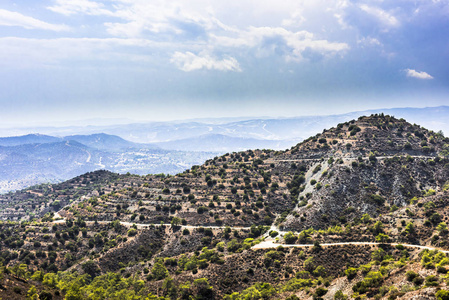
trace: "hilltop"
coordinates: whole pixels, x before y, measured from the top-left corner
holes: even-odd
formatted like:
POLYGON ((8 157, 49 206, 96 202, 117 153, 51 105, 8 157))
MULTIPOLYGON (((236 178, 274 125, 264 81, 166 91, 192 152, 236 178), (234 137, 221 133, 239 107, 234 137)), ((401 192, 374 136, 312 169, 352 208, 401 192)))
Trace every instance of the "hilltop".
MULTIPOLYGON (((445 254, 432 249, 449 249, 447 239, 449 172, 449 139, 438 133, 383 114, 377 114, 340 124, 308 139, 285 151, 253 150, 223 154, 176 175, 119 175, 108 172, 92 172, 58 185, 39 186, 0 197, 4 204, 13 205, 1 215, 5 219, 22 218, 22 223, 2 222, 0 237, 1 261, 18 277, 30 282, 35 281, 39 289, 46 290, 48 285, 40 286, 39 276, 27 276, 13 271, 14 266, 24 262, 31 273, 37 270, 52 274, 64 270, 77 271, 73 274, 58 275, 59 286, 72 284, 84 274, 91 276, 83 285, 86 289, 74 291, 83 297, 103 279, 104 290, 111 285, 118 289, 113 280, 122 280, 122 292, 147 297, 149 293, 174 299, 193 296, 197 299, 220 299, 235 292, 229 299, 242 299, 248 295, 277 299, 333 299, 341 293, 356 298, 387 299, 420 297, 424 299, 434 299, 446 289, 448 259, 445 254), (265 239, 261 249, 252 248, 265 239), (277 246, 276 241, 286 247, 263 249, 277 246)), ((64 294, 74 289, 70 287, 59 291, 64 294)))

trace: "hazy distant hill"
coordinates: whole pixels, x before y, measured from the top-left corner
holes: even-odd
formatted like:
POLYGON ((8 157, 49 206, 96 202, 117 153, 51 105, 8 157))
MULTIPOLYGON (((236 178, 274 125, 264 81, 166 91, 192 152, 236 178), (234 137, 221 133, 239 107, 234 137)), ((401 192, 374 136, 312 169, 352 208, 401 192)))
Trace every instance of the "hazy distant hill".
POLYGON ((99 154, 90 150, 87 146, 81 144, 75 141, 61 141, 56 143, 26 144, 6 147, 0 146, 0 192, 8 191, 43 182, 55 182, 67 179, 78 175, 81 173, 90 171, 100 168, 94 162, 99 154))
POLYGON ((34 144, 51 143, 58 142, 62 140, 61 138, 46 135, 38 134, 29 134, 24 136, 4 137, 0 138, 0 146, 14 146, 26 144, 34 144))
POLYGON ((29 144, 38 144, 53 143, 65 141, 75 141, 89 147, 102 150, 113 151, 134 147, 132 148, 159 148, 154 145, 136 143, 128 141, 118 136, 102 133, 94 133, 96 134, 82 135, 71 135, 63 137, 59 137, 40 134, 30 134, 21 136, 5 137, 0 138, 0 146, 15 146, 29 144))
POLYGON ((71 140, 76 141, 92 148, 109 151, 118 151, 123 150, 129 148, 150 148, 154 149, 159 148, 154 145, 134 143, 117 136, 101 133, 97 134, 87 135, 76 135, 68 136, 64 137, 64 140, 71 140))
POLYGON ((335 115, 313 116, 303 116, 288 118, 274 118, 266 117, 241 119, 243 118, 203 119, 183 121, 138 123, 130 124, 53 127, 44 127, 0 129, 0 135, 10 135, 12 131, 17 135, 32 132, 57 136, 78 135, 86 135, 100 132, 118 136, 128 141, 139 143, 158 143, 191 138, 211 134, 217 134, 235 137, 268 140, 293 140, 298 141, 315 134, 338 123, 357 118, 361 115, 368 115, 382 112, 400 118, 404 118, 412 123, 416 123, 435 131, 441 130, 449 135, 449 106, 439 106, 441 107, 377 109, 366 111, 361 111, 335 115))
POLYGON ((174 174, 182 171, 195 164, 199 164, 217 155, 217 153, 205 152, 194 152, 163 150, 153 145, 132 143, 116 136, 104 134, 70 136, 63 138, 31 134, 25 136, 2 138, 0 144, 9 146, 0 146, 0 193, 18 189, 45 182, 60 182, 87 172, 101 169, 105 169, 120 173, 125 173, 129 172, 141 175, 152 173, 165 173, 174 174))

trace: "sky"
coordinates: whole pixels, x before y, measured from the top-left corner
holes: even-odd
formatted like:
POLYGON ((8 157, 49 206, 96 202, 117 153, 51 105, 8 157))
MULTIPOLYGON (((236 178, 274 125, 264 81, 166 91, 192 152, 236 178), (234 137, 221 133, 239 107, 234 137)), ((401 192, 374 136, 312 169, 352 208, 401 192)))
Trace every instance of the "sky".
POLYGON ((373 0, 369 1, 331 0, 267 0, 263 1, 175 0, 44 0, 40 1, 22 0, 18 1, 1 1, 0 7, 0 126, 102 118, 120 118, 151 121, 213 117, 260 116, 283 117, 332 114, 375 108, 418 107, 449 105, 449 0, 373 0))

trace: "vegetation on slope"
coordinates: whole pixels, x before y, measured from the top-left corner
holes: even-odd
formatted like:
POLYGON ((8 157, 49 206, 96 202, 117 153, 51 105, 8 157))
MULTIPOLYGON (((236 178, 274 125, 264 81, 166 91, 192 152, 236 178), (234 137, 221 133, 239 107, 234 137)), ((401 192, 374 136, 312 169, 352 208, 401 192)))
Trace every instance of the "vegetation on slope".
POLYGON ((159 175, 135 176, 99 172, 89 173, 59 185, 40 186, 5 196, 3 204, 12 208, 3 212, 4 221, 0 225, 0 261, 3 266, 0 296, 5 298, 16 286, 30 297, 45 292, 55 299, 63 297, 67 299, 335 299, 407 299, 417 296, 433 299, 447 299, 447 256, 442 252, 422 250, 412 245, 421 245, 447 250, 448 216, 449 140, 442 135, 388 116, 374 115, 338 125, 286 151, 256 150, 225 154, 175 176, 159 175), (265 239, 297 246, 256 250, 251 248, 265 239), (324 243, 350 243, 328 246, 324 243))

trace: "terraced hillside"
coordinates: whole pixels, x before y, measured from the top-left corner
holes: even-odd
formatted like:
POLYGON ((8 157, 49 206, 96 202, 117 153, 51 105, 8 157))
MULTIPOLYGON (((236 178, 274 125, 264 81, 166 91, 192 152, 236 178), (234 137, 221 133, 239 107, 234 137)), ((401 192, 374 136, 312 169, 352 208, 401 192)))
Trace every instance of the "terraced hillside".
POLYGON ((449 139, 442 135, 385 115, 372 115, 338 125, 285 151, 257 150, 226 154, 174 176, 158 175, 136 176, 97 172, 89 173, 60 185, 40 186, 7 196, 2 200, 17 212, 35 212, 15 216, 11 209, 3 212, 3 219, 21 218, 26 222, 5 221, 0 224, 0 261, 8 281, 0 278, 0 298, 19 285, 17 279, 36 286, 38 294, 46 291, 56 298, 62 295, 68 299, 187 299, 343 299, 348 296, 356 299, 446 299, 448 257, 437 249, 449 249, 448 239, 449 139))
POLYGON ((311 227, 322 229, 332 223, 359 218, 366 213, 373 215, 385 214, 393 207, 405 206, 412 199, 444 190, 449 173, 445 156, 448 139, 438 134, 387 116, 373 116, 340 125, 314 137, 284 152, 258 150, 227 154, 213 159, 175 176, 146 176, 137 184, 79 203, 77 207, 68 208, 65 212, 68 216, 81 216, 88 220, 117 220, 144 223, 169 223, 173 217, 184 219, 191 225, 225 225, 234 226, 271 225, 274 221, 279 228, 299 230, 311 227))
MULTIPOLYGON (((29 220, 36 217, 42 217, 47 213, 53 213, 68 205, 81 199, 88 198, 101 195, 108 191, 114 191, 110 184, 119 182, 129 175, 121 175, 106 171, 96 171, 87 173, 59 184, 44 184, 35 186, 16 192, 0 195, 0 220, 29 220)), ((139 180, 137 176, 134 180, 139 180)))

